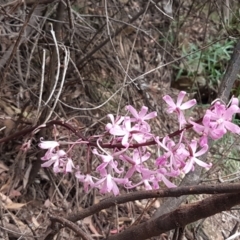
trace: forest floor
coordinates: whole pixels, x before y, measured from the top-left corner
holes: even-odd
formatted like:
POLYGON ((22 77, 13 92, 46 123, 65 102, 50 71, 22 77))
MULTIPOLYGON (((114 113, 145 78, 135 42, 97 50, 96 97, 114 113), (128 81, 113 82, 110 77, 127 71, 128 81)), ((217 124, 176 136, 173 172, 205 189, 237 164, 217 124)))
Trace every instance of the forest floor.
MULTIPOLYGON (((0 0, 0 164, 0 207, 1 211, 0 232, 0 239, 46 239, 51 229, 50 216, 57 216, 65 218, 112 195, 108 194, 104 195, 95 189, 85 193, 83 187, 72 174, 56 174, 50 169, 42 168, 40 159, 44 153, 38 146, 41 140, 76 141, 77 136, 60 124, 49 124, 47 128, 35 127, 57 120, 71 125, 75 132, 80 132, 85 138, 102 133, 108 120, 107 114, 126 115, 125 105, 131 105, 140 110, 143 105, 148 107, 150 111, 157 111, 158 117, 151 121, 152 132, 162 137, 178 129, 178 120, 167 114, 162 97, 167 94, 176 99, 181 90, 188 92, 187 99, 196 98, 198 104, 191 114, 195 119, 200 118, 207 107, 217 96, 217 90, 225 70, 235 43, 235 36, 239 35, 239 12, 234 11, 239 7, 238 1, 231 1, 230 5, 220 5, 215 1, 173 1, 172 6, 170 1, 141 1, 120 0, 104 1, 62 1, 40 0, 38 5, 33 1, 0 0), (70 57, 67 63, 65 58, 68 52, 70 57)), ((103 210, 76 223, 93 239, 102 239, 122 231, 132 225, 150 219, 154 211, 162 205, 162 199, 155 199, 131 202, 103 210)), ((208 159, 215 166, 201 177, 202 182, 216 183, 226 181, 235 181, 239 175, 238 139, 229 136, 214 145, 210 151, 208 159)), ((222 213, 187 226, 184 239, 222 240, 227 238, 238 224, 239 209, 226 213, 222 213)), ((71 156, 75 164, 84 168, 87 150, 82 147, 75 148, 71 156)), ((80 239, 72 229, 66 227, 51 235, 53 239, 80 239)), ((207 196, 191 196, 184 204, 202 199, 207 196)), ((151 239, 171 239, 172 232, 151 239)), ((238 84, 236 84, 233 94, 238 95, 238 84)), ((120 189, 122 194, 133 190, 120 189)), ((177 185, 181 179, 172 179, 177 185)), ((142 185, 137 190, 145 190, 142 185)))

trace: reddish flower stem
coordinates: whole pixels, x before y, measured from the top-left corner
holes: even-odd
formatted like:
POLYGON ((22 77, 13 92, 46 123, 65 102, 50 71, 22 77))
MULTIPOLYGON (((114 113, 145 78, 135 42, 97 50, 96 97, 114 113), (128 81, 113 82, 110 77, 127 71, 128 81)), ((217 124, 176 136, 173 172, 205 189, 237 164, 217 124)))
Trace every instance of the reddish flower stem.
MULTIPOLYGON (((45 128, 49 127, 53 125, 57 125, 62 126, 69 130, 84 141, 88 141, 86 137, 82 135, 82 133, 76 130, 74 127, 67 123, 63 121, 56 120, 52 120, 45 124, 46 125, 41 125, 35 126, 25 129, 22 130, 7 137, 2 138, 0 139, 0 143, 7 142, 13 139, 19 138, 24 136, 28 134, 33 134, 36 129, 45 128)), ((115 144, 103 143, 99 143, 99 145, 103 148, 113 149, 114 148, 119 148, 117 149, 125 148, 121 143, 115 144)), ((157 144, 155 140, 153 140, 143 143, 138 143, 129 145, 129 148, 138 148, 138 147, 155 145, 157 144)), ((192 124, 188 124, 185 128, 176 131, 168 135, 171 138, 181 134, 182 131, 192 128, 192 124)), ((88 146, 97 147, 98 147, 96 141, 91 141, 87 143, 88 146)), ((202 118, 196 121, 198 123, 202 121, 202 118)), ((164 138, 160 138, 161 141, 164 138)))

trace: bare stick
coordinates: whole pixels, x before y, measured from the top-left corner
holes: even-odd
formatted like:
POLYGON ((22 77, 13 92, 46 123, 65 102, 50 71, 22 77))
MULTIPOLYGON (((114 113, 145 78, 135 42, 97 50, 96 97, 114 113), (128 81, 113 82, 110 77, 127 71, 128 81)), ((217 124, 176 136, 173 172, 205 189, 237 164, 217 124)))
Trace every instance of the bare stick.
POLYGON ((62 225, 67 227, 71 229, 80 237, 84 240, 92 240, 92 238, 81 230, 77 225, 66 219, 62 217, 58 216, 50 215, 50 219, 54 222, 58 222, 62 224, 62 225))
MULTIPOLYGON (((62 75, 62 79, 59 90, 58 89, 58 94, 56 95, 53 107, 52 107, 48 116, 49 117, 46 117, 45 123, 51 118, 52 114, 53 113, 58 102, 59 98, 61 94, 65 79, 66 74, 68 67, 70 56, 70 54, 69 49, 68 51, 64 45, 65 58, 64 59, 64 67, 62 75)), ((55 84, 57 82, 56 80, 55 84)), ((52 92, 53 94, 53 91, 52 92)))
POLYGON ((54 30, 53 31, 53 27, 51 23, 50 24, 51 29, 50 31, 52 35, 54 42, 56 52, 57 56, 57 72, 55 78, 55 82, 53 87, 49 95, 49 96, 44 105, 46 106, 48 104, 52 97, 56 88, 58 81, 60 73, 60 55, 57 41, 54 30))

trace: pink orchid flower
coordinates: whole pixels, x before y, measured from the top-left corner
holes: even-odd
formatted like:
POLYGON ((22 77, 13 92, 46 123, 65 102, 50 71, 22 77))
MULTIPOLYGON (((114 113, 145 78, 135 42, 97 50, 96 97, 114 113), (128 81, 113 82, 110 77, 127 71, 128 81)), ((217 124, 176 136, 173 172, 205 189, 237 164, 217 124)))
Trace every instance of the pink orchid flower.
POLYGON ((93 154, 97 155, 101 158, 103 162, 99 165, 98 166, 96 169, 101 175, 102 176, 106 174, 107 170, 107 169, 105 168, 110 167, 115 170, 115 172, 119 174, 123 172, 123 169, 117 169, 118 163, 117 161, 114 161, 114 157, 115 158, 119 155, 123 153, 126 149, 121 150, 120 152, 116 152, 110 155, 99 154, 97 150, 98 149, 93 149, 93 154))
POLYGON ((59 150, 54 153, 51 153, 51 155, 49 155, 42 157, 41 160, 46 161, 42 164, 40 165, 43 167, 50 167, 52 164, 53 166, 53 170, 55 173, 64 172, 64 173, 68 172, 72 172, 75 167, 71 158, 68 158, 66 152, 63 150, 59 150))
POLYGON ((182 104, 182 102, 187 92, 181 91, 178 96, 177 101, 177 103, 174 103, 173 99, 168 95, 164 96, 163 99, 169 106, 167 112, 169 113, 176 112, 179 118, 180 127, 187 123, 186 122, 183 112, 183 110, 184 110, 188 109, 192 107, 196 104, 196 100, 194 99, 188 101, 182 104))
POLYGON ((97 181, 94 185, 94 186, 99 188, 101 193, 105 194, 105 193, 109 192, 107 193, 113 192, 113 193, 115 196, 119 194, 119 189, 117 185, 118 184, 126 184, 128 181, 128 179, 124 178, 117 178, 113 177, 109 174, 106 175, 106 176, 97 181))
POLYGON ((145 106, 142 107, 139 113, 138 113, 136 109, 130 105, 129 105, 125 108, 132 114, 134 118, 131 118, 131 121, 136 122, 138 122, 140 124, 145 125, 145 126, 149 133, 150 131, 150 125, 145 121, 156 117, 157 116, 157 112, 155 112, 155 111, 148 114, 147 115, 148 108, 145 106))
POLYGON ((85 193, 86 192, 88 192, 94 185, 94 183, 93 179, 98 179, 96 178, 95 178, 89 174, 87 174, 85 175, 80 173, 80 171, 77 171, 75 174, 75 176, 79 181, 83 183, 85 193), (89 188, 90 186, 90 189, 89 188))
POLYGON ((55 148, 59 146, 59 143, 56 141, 42 141, 41 139, 41 143, 38 144, 38 146, 42 149, 47 149, 49 150, 45 153, 44 158, 44 159, 42 157, 42 161, 43 160, 50 159, 52 155, 53 153, 54 155, 55 149, 55 148))
POLYGON ((133 174, 137 171, 139 173, 140 173, 142 169, 143 163, 149 159, 151 155, 149 152, 147 152, 144 154, 140 153, 140 151, 136 149, 133 151, 133 155, 132 158, 126 155, 123 155, 119 157, 119 158, 125 162, 127 162, 132 165, 131 166, 127 172, 125 176, 125 178, 131 178, 133 174))
POLYGON ((133 184, 131 181, 128 181, 126 185, 125 184, 125 188, 129 189, 134 188, 142 184, 144 184, 146 190, 152 190, 153 188, 156 189, 158 188, 153 180, 154 178, 155 171, 147 168, 142 165, 140 165, 138 171, 141 175, 141 180, 138 182, 133 184), (153 183, 153 187, 152 187, 150 183, 153 183))
POLYGON ((233 101, 233 104, 230 105, 230 107, 226 108, 227 107, 219 102, 215 102, 213 110, 207 110, 206 115, 208 115, 210 117, 211 121, 211 124, 210 122, 212 128, 221 130, 224 134, 228 131, 227 130, 233 133, 240 134, 240 127, 237 125, 233 123, 232 124, 233 115, 240 112, 239 108, 236 104, 235 106, 236 101, 233 101))
POLYGON ((155 112, 155 111, 148 114, 147 115, 148 107, 144 106, 143 106, 138 114, 137 110, 130 105, 129 105, 125 108, 129 111, 130 111, 134 118, 134 121, 146 122, 145 121, 156 117, 157 116, 157 112, 155 112))
POLYGON ((166 169, 165 168, 161 168, 157 170, 155 176, 155 178, 157 182, 161 182, 162 181, 168 188, 172 188, 176 187, 176 185, 169 181, 166 177, 167 176, 171 176, 171 174, 168 174, 166 169))
POLYGON ((108 123, 106 126, 106 130, 111 134, 114 136, 120 136, 122 137, 122 141, 121 141, 123 146, 127 147, 129 146, 128 139, 129 139, 131 130, 132 130, 131 126, 131 122, 130 117, 121 117, 117 120, 114 120, 114 118, 112 114, 110 114, 108 115, 112 122, 113 123, 108 123), (121 124, 123 125, 120 125, 121 124))
POLYGON ((173 141, 167 136, 160 142, 158 137, 154 139, 158 144, 161 147, 165 150, 164 154, 156 159, 156 164, 160 167, 164 166, 170 169, 171 174, 175 175, 176 176, 180 174, 179 169, 183 167, 185 165, 185 161, 188 156, 189 156, 189 152, 186 150, 185 146, 182 142, 184 131, 183 131, 180 136, 179 142, 176 145, 174 141, 173 141), (169 163, 166 163, 168 159, 169 163))
POLYGON ((216 140, 222 138, 225 133, 225 131, 221 129, 215 128, 212 127, 211 122, 211 116, 208 114, 207 114, 203 117, 202 124, 202 125, 195 122, 190 119, 189 122, 189 123, 193 125, 193 130, 199 134, 201 136, 199 140, 199 143, 201 147, 204 145, 208 144, 208 137, 209 137, 214 140, 216 140))
POLYGON ((211 168, 212 164, 208 164, 204 162, 197 158, 200 156, 204 154, 208 151, 208 145, 203 145, 202 149, 197 152, 197 141, 193 140, 192 141, 189 145, 189 150, 190 156, 188 157, 188 161, 186 163, 185 167, 183 169, 184 173, 187 173, 194 169, 194 163, 197 163, 198 165, 207 169, 211 168))
POLYGON ((116 117, 115 121, 114 118, 113 114, 108 114, 109 119, 110 117, 111 123, 106 124, 106 130, 110 132, 113 135, 120 136, 124 135, 125 132, 124 131, 122 128, 122 125, 121 125, 124 119, 124 117, 120 116, 121 117, 116 117))

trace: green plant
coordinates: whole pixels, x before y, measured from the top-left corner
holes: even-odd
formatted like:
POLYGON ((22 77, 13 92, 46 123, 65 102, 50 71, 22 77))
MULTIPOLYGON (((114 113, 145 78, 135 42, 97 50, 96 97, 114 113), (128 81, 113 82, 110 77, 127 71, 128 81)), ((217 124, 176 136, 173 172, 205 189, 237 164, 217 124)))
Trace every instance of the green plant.
POLYGON ((201 51, 197 51, 201 48, 195 44, 191 44, 188 46, 188 50, 183 46, 181 50, 181 55, 186 57, 184 61, 178 66, 174 66, 177 71, 176 78, 176 82, 182 77, 189 77, 202 76, 207 80, 210 85, 215 86, 217 85, 218 81, 222 78, 222 74, 224 74, 227 64, 227 63, 230 58, 235 41, 226 39, 227 40, 217 42, 213 44, 207 48, 201 51), (189 55, 189 52, 196 52, 194 53, 189 55))

